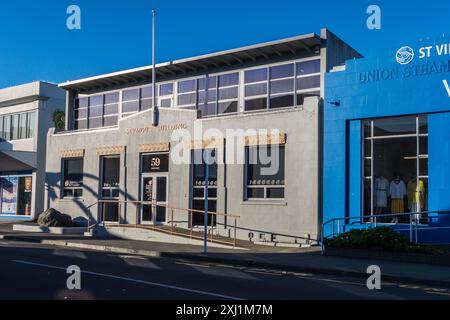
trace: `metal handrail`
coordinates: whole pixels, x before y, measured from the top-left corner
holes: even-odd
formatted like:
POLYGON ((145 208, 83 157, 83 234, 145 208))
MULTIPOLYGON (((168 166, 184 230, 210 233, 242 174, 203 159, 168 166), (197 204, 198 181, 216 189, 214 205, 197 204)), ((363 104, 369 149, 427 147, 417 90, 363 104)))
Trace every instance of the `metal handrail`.
MULTIPOLYGON (((171 211, 172 214, 170 227, 170 234, 186 236, 187 235, 174 230, 174 210, 185 211, 189 214, 190 230, 189 238, 194 239, 204 239, 194 235, 193 225, 193 213, 200 213, 204 215, 205 211, 196 209, 182 208, 157 203, 157 201, 147 201, 125 200, 99 200, 85 208, 90 212, 93 207, 100 205, 102 205, 102 222, 104 226, 112 221, 106 221, 105 212, 105 205, 109 203, 119 204, 119 220, 117 225, 120 226, 142 227, 144 228, 153 227, 153 230, 156 230, 156 223, 154 218, 153 221, 153 226, 149 225, 142 225, 138 223, 138 215, 136 218, 136 224, 132 225, 128 224, 124 225, 120 223, 120 218, 121 206, 124 204, 147 205, 155 207, 163 207, 171 211)), ((236 248, 237 242, 237 219, 241 217, 238 215, 207 211, 206 213, 215 217, 217 222, 217 216, 222 216, 234 219, 233 229, 234 227, 233 241, 232 245, 236 248)), ((223 241, 214 238, 214 219, 211 219, 211 236, 208 241, 227 244, 231 243, 223 241)), ((87 225, 87 231, 89 231, 100 224, 98 222, 91 225, 91 220, 89 217, 87 225)), ((158 229, 160 231, 166 232, 166 230, 158 229)))
MULTIPOLYGON (((380 222, 376 222, 377 218, 402 217, 409 217, 410 239, 411 241, 413 229, 412 228, 413 224, 415 227, 415 238, 417 242, 417 232, 418 222, 416 218, 413 223, 412 217, 418 215, 428 215, 428 219, 430 219, 430 214, 450 214, 450 211, 423 211, 419 212, 404 213, 390 214, 382 214, 362 216, 346 217, 334 218, 326 221, 322 223, 321 228, 321 242, 320 240, 322 255, 324 251, 324 241, 327 237, 324 234, 325 227, 332 222, 332 228, 333 230, 331 236, 335 236, 336 234, 334 230, 335 222, 337 222, 338 226, 337 235, 340 236, 340 224, 343 220, 344 231, 346 225, 352 225, 349 223, 344 223, 347 221, 356 220, 360 220, 362 224, 383 225, 392 224, 380 222), (375 220, 375 222, 368 222, 361 221, 361 220, 366 219, 375 220)), ((396 223, 397 226, 402 224, 396 223)))

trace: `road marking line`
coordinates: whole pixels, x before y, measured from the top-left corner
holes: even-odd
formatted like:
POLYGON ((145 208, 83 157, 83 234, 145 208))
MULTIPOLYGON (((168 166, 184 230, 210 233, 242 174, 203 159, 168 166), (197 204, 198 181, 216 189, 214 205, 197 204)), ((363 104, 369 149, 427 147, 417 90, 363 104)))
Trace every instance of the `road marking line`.
MULTIPOLYGON (((83 271, 82 269, 81 273, 104 277, 121 280, 150 285, 165 288, 188 292, 217 297, 220 298, 234 300, 244 300, 241 298, 224 295, 205 291, 193 289, 186 288, 170 285, 153 282, 142 280, 125 277, 112 275, 88 271, 83 271)), ((12 262, 23 264, 54 269, 61 270, 66 270, 66 268, 50 265, 31 262, 27 261, 19 260, 12 260, 12 262)))

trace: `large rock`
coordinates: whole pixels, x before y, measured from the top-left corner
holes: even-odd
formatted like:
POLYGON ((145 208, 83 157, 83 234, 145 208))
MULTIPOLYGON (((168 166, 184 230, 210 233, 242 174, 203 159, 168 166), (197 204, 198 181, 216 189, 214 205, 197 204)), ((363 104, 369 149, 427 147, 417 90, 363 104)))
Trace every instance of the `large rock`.
POLYGON ((69 215, 63 214, 58 211, 54 209, 50 208, 42 213, 39 217, 37 221, 38 225, 42 227, 69 227, 73 225, 72 219, 69 215))

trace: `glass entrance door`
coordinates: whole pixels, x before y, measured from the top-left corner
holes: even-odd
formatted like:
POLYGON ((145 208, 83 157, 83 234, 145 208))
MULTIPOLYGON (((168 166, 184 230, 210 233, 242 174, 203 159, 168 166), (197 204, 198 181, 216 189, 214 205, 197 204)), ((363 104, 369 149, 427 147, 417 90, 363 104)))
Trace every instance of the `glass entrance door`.
POLYGON ((152 204, 147 203, 141 206, 141 224, 160 224, 166 222, 167 205, 168 183, 168 179, 167 175, 145 175, 142 177, 141 188, 141 197, 142 201, 147 202, 151 202, 152 204))

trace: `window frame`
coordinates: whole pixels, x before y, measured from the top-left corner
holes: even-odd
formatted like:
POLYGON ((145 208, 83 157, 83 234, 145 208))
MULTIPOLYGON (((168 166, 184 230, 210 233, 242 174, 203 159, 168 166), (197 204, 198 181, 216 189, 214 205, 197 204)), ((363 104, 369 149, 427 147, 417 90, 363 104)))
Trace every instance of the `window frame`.
POLYGON ((244 202, 284 202, 286 198, 286 148, 285 144, 274 144, 272 145, 265 145, 245 146, 245 153, 244 176, 243 180, 244 184, 244 202), (276 146, 284 149, 284 176, 282 180, 284 183, 277 185, 270 184, 266 185, 254 186, 250 186, 248 183, 249 179, 248 175, 249 167, 249 154, 250 148, 256 148, 258 149, 262 147, 266 148, 276 146), (283 189, 283 198, 268 198, 268 189, 279 189, 283 189), (249 197, 249 189, 263 189, 264 195, 262 198, 249 197))
POLYGON ((60 198, 63 199, 83 199, 84 193, 84 157, 75 157, 73 158, 62 158, 61 161, 61 193, 60 198), (65 184, 65 175, 66 161, 70 161, 72 160, 80 160, 82 161, 82 165, 81 180, 80 186, 76 187, 66 187, 65 184), (72 190, 72 196, 65 196, 65 192, 66 188, 68 190, 72 190), (77 196, 74 196, 74 190, 81 190, 81 195, 77 196))

